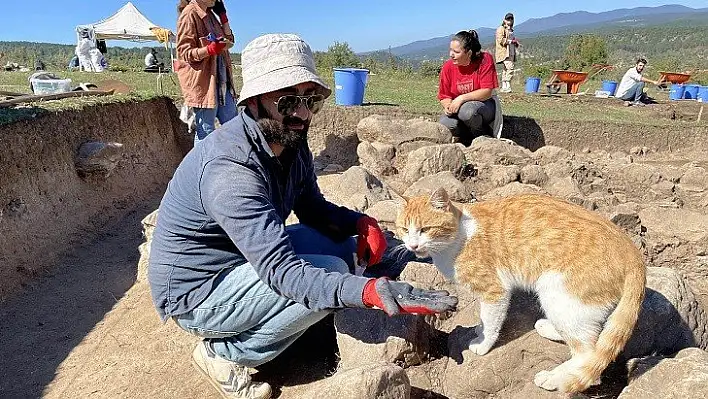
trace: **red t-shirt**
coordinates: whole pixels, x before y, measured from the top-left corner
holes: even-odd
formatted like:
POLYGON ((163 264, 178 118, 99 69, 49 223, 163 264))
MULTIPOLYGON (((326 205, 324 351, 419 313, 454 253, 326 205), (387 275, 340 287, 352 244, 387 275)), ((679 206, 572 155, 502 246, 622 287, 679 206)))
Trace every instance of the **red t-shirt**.
POLYGON ((447 98, 454 99, 460 95, 484 88, 494 89, 499 87, 495 65, 491 54, 483 51, 481 60, 473 61, 467 66, 456 66, 451 59, 445 62, 441 70, 438 97, 439 101, 447 98))

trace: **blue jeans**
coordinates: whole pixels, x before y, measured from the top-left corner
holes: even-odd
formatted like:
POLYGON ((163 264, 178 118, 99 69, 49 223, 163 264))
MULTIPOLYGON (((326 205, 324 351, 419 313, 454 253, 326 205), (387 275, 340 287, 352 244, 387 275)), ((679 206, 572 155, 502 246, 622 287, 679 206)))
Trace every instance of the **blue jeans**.
POLYGON ((643 96, 643 90, 645 86, 645 82, 638 82, 623 96, 619 99, 626 101, 630 101, 637 102, 641 100, 643 96))
MULTIPOLYGON (((314 312, 302 305, 277 294, 260 280, 253 267, 248 263, 234 268, 220 277, 211 293, 198 307, 185 314, 173 318, 181 328, 205 339, 217 355, 243 366, 256 367, 273 359, 287 348, 311 326, 328 315, 331 311, 314 312)), ((354 237, 337 243, 313 229, 304 225, 293 225, 286 228, 296 253, 315 267, 322 268, 332 272, 348 273, 353 267, 353 255, 357 249, 354 237)))
POLYGON ((217 98, 217 108, 194 108, 195 116, 196 132, 194 141, 195 145, 202 140, 208 135, 215 130, 215 123, 217 118, 222 125, 237 116, 238 111, 234 99, 230 91, 227 90, 225 98, 225 104, 222 106, 218 105, 219 103, 217 98))

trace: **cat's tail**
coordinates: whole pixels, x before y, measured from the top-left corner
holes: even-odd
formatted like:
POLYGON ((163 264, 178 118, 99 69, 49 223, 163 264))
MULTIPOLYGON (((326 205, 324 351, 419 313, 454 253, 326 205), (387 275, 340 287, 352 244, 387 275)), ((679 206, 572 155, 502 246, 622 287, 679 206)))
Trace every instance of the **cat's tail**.
POLYGON ((578 369, 566 382, 564 392, 581 392, 597 382, 605 369, 619 354, 630 339, 640 312, 645 292, 646 278, 646 270, 643 262, 640 258, 635 261, 641 264, 629 265, 629 271, 624 280, 623 294, 616 307, 610 315, 599 336, 594 351, 588 354, 578 369))

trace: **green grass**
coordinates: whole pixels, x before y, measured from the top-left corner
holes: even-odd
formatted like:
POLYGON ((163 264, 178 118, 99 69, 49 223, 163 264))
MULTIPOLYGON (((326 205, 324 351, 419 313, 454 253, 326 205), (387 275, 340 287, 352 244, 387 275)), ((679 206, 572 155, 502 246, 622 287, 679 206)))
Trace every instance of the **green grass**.
MULTIPOLYGON (((77 86, 81 83, 87 82, 92 83, 96 83, 100 81, 113 79, 121 81, 129 85, 136 94, 144 96, 153 96, 158 94, 157 74, 138 72, 105 72, 101 73, 79 72, 71 72, 63 71, 61 72, 53 72, 58 76, 64 79, 72 79, 72 86, 77 86)), ((32 73, 16 72, 0 72, 0 90, 29 93, 30 89, 28 79, 32 73)), ((163 84, 164 95, 177 97, 181 96, 176 74, 164 75, 163 84)))
MULTIPOLYGON (((592 94, 602 86, 601 81, 590 81, 580 87, 580 92, 587 90, 587 94, 583 96, 555 96, 525 95, 521 94, 524 88, 524 83, 520 80, 513 82, 516 94, 500 94, 504 114, 542 120, 577 121, 595 121, 652 125, 661 125, 690 124, 690 122, 679 122, 666 119, 646 117, 638 118, 636 109, 624 107, 621 101, 614 99, 595 99, 592 94)), ((397 105, 413 112, 437 113, 442 111, 436 97, 438 88, 438 79, 430 77, 403 77, 372 75, 369 80, 364 102, 375 103, 383 103, 397 105)), ((648 94, 660 101, 668 101, 668 93, 649 88, 648 94)), ((681 103, 676 106, 697 108, 695 103, 681 103)), ((328 83, 332 83, 332 79, 328 79, 328 83)))
MULTIPOLYGON (((0 108, 0 125, 27 119, 32 119, 46 113, 81 109, 99 104, 145 100, 161 95, 170 97, 177 101, 181 99, 181 94, 176 75, 165 75, 162 80, 163 92, 158 91, 157 74, 134 72, 106 72, 100 73, 78 72, 65 72, 54 72, 59 77, 72 80, 72 86, 78 86, 81 82, 96 83, 105 80, 119 80, 130 86, 133 91, 127 95, 117 95, 94 97, 70 98, 57 101, 40 102, 18 106, 14 108, 0 108)), ((12 72, 0 72, 0 91, 5 91, 30 94, 28 78, 32 73, 12 72)))
MULTIPOLYGON (((620 101, 612 99, 595 99, 591 94, 602 85, 600 80, 588 82, 581 87, 580 91, 588 91, 586 96, 547 96, 515 94, 501 95, 504 114, 547 121, 558 121, 607 122, 642 125, 690 126, 695 125, 695 117, 673 120, 661 117, 654 113, 623 107, 620 101)), ((96 83, 103 80, 113 79, 122 81, 134 89, 132 94, 125 96, 117 95, 35 103, 30 108, 0 109, 0 124, 6 123, 45 111, 54 112, 64 109, 75 109, 108 102, 141 100, 159 95, 169 96, 179 103, 181 96, 176 74, 164 75, 162 82, 163 92, 158 92, 157 75, 143 72, 107 72, 101 73, 67 72, 55 72, 63 78, 71 78, 74 85, 84 82, 96 83)), ((441 109, 436 97, 439 80, 435 77, 388 75, 370 75, 365 97, 365 103, 386 104, 399 107, 414 113, 440 113, 441 109)), ((0 90, 22 92, 29 92, 28 76, 32 73, 0 72, 0 90)), ((699 107, 694 103, 680 103, 673 105, 684 113, 697 114, 699 107)), ((662 102, 668 99, 668 92, 658 92, 650 88, 648 93, 662 102)), ((519 78, 514 84, 515 91, 522 92, 525 86, 519 78)), ((334 88, 332 73, 325 73, 323 77, 334 88)), ((235 76, 236 90, 240 89, 241 77, 235 76)), ((334 104, 334 95, 328 99, 328 104, 334 104)))

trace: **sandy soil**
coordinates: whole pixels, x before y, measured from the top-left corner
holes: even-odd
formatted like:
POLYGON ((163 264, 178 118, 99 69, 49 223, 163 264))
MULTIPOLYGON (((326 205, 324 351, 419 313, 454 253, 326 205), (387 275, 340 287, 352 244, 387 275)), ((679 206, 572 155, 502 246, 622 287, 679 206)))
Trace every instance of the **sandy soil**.
MULTIPOLYGON (((15 180, 7 170, 4 175, 9 181, 32 183, 19 185, 4 200, 24 199, 25 208, 18 208, 16 219, 5 219, 6 231, 16 235, 0 243, 13 251, 0 253, 0 263, 25 268, 0 271, 18 292, 0 305, 0 398, 215 398, 220 397, 190 363, 191 351, 197 340, 171 323, 161 324, 152 305, 147 283, 136 283, 137 247, 142 242, 140 220, 158 206, 159 196, 154 197, 155 186, 166 182, 179 152, 172 133, 144 139, 144 126, 160 126, 160 112, 143 109, 142 125, 128 125, 131 113, 140 111, 133 107, 112 122, 112 130, 77 132, 69 137, 55 140, 51 132, 37 133, 33 143, 16 140, 37 149, 30 169, 17 167, 15 180), (74 176, 72 164, 75 145, 86 139, 114 139, 113 130, 123 132, 125 141, 130 143, 125 170, 117 172, 120 183, 90 185, 74 176), (75 187, 71 197, 47 192, 47 181, 58 190, 75 187), (60 226, 80 218, 70 229, 52 231, 52 226, 60 226), (96 219, 79 213, 89 208, 101 217, 96 219), (79 235, 81 239, 68 241, 69 235, 79 235), (43 166, 51 159, 56 168, 43 166), (117 199, 112 195, 122 192, 124 197, 117 199), (135 169, 143 170, 143 175, 136 176, 135 169), (74 248, 63 251, 69 242, 74 248)), ((284 354, 258 371, 254 378, 274 384, 277 398, 302 398, 310 383, 331 374, 336 367, 335 338, 331 318, 312 329, 284 354)), ((331 125, 341 130, 341 137, 329 138, 327 144, 333 151, 355 156, 355 117, 334 119, 331 125)), ((695 155, 676 154, 667 158, 656 154, 646 161, 682 164, 695 155)), ((585 131, 575 130, 566 135, 582 145, 599 139, 587 136, 585 131)), ((602 137, 607 143, 624 134, 608 127, 602 137)), ((414 392, 414 397, 431 397, 429 392, 414 392)), ((559 135, 567 129, 560 123, 556 128, 559 135)), ((661 137, 658 130, 644 137, 661 137)), ((341 157, 342 166, 347 166, 347 157, 341 157)), ((339 160, 333 155, 330 162, 339 160)))
MULTIPOLYGON (((70 252, 53 266, 51 274, 30 284, 23 292, 0 307, 0 334, 3 344, 0 349, 0 396, 4 398, 215 398, 220 397, 191 364, 191 351, 198 340, 170 323, 162 324, 153 308, 147 283, 135 283, 136 267, 139 257, 137 246, 142 242, 140 220, 159 205, 156 200, 143 205, 120 220, 107 226, 88 243, 70 252)), ((257 372, 254 377, 275 384, 277 397, 299 397, 298 393, 306 389, 306 384, 324 377, 336 368, 334 328, 331 318, 313 328, 282 356, 257 372)))

